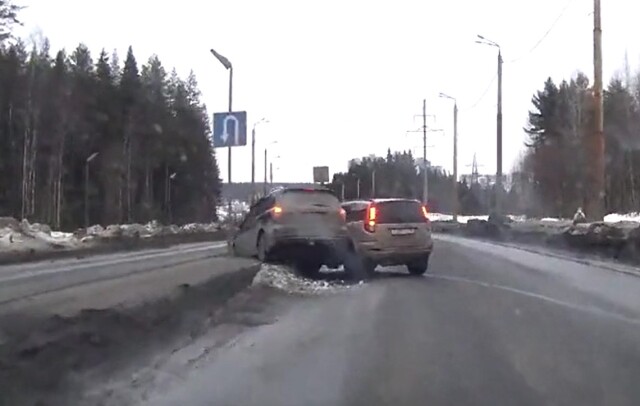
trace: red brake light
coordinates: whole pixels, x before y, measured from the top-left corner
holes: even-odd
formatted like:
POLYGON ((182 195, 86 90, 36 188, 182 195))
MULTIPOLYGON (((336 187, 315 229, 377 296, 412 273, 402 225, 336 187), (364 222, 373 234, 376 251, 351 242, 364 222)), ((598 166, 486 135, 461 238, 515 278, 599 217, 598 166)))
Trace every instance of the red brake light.
POLYGON ((343 221, 346 221, 346 212, 344 208, 340 208, 339 213, 343 221))
POLYGON ((377 209, 374 205, 370 205, 367 210, 367 215, 365 221, 364 227, 366 231, 370 232, 374 232, 375 230, 376 221, 377 217, 377 209))

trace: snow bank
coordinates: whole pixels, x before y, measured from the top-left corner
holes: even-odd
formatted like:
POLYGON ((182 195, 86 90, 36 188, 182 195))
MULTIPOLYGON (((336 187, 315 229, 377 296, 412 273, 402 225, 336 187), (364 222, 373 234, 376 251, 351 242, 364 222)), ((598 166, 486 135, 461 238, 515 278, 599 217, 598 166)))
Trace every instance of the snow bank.
POLYGON ((599 256, 618 259, 640 264, 640 216, 632 213, 625 215, 614 214, 606 216, 605 221, 599 222, 573 224, 573 220, 554 218, 532 219, 513 219, 503 224, 498 221, 486 220, 479 218, 469 218, 465 223, 455 224, 450 221, 438 221, 432 222, 434 232, 442 232, 480 238, 494 239, 511 242, 540 245, 544 245, 554 248, 569 249, 599 256))
POLYGON ((116 239, 125 239, 152 238, 156 236, 202 233, 212 233, 221 230, 219 223, 203 224, 192 223, 181 226, 172 225, 165 226, 154 220, 146 224, 132 224, 110 225, 106 227, 96 225, 70 233, 54 231, 47 225, 35 223, 31 224, 26 220, 18 221, 12 218, 0 218, 0 253, 14 252, 60 250, 73 250, 97 245, 105 241, 116 239))

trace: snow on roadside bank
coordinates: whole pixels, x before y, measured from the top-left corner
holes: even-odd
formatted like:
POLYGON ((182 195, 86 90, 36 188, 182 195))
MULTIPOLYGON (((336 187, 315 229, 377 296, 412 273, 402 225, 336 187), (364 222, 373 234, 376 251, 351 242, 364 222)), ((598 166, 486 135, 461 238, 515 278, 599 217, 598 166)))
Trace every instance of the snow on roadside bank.
POLYGON ((31 224, 26 220, 18 221, 12 218, 0 217, 0 252, 43 251, 55 249, 77 249, 97 244, 103 241, 115 238, 149 238, 164 235, 203 233, 214 232, 221 229, 218 223, 203 224, 193 223, 181 226, 173 225, 165 226, 154 220, 146 224, 132 224, 110 225, 106 227, 95 225, 85 229, 79 229, 72 233, 54 231, 47 225, 35 223, 31 224))
MULTIPOLYGON (((636 212, 624 214, 614 213, 609 214, 604 217, 604 222, 609 224, 622 223, 640 223, 640 213, 636 212)), ((527 218, 526 216, 508 215, 511 220, 515 222, 526 222, 537 221, 545 223, 571 223, 571 219, 546 217, 541 219, 537 218, 527 218)), ((453 216, 449 214, 433 213, 429 213, 428 217, 432 221, 448 222, 453 220, 453 216)), ((489 215, 480 215, 472 216, 458 215, 458 223, 465 224, 470 220, 488 220, 489 215)))

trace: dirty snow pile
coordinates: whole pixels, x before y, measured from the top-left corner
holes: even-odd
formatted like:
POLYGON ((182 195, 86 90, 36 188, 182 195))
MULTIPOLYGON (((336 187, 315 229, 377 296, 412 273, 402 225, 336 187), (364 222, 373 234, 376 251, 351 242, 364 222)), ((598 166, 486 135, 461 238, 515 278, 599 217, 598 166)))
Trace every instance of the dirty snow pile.
MULTIPOLYGON (((429 213, 428 216, 429 220, 433 222, 449 222, 453 221, 453 217, 451 214, 433 213, 429 213)), ((465 224, 470 220, 488 220, 489 215, 458 215, 458 223, 465 224)), ((508 215, 507 217, 511 219, 511 221, 522 221, 526 219, 526 216, 508 215)))
POLYGON ((54 249, 64 249, 71 250, 85 247, 112 239, 121 238, 148 238, 165 235, 180 234, 207 233, 219 231, 221 226, 217 223, 203 224, 192 223, 181 226, 173 225, 165 226, 154 220, 146 224, 132 224, 110 225, 106 227, 96 225, 83 229, 79 229, 72 233, 56 231, 52 231, 48 225, 36 223, 31 224, 25 218, 21 221, 8 217, 0 217, 0 252, 43 251, 54 249))
POLYGON ((99 225, 94 225, 86 229, 79 229, 74 234, 84 242, 96 238, 108 238, 125 237, 134 238, 148 238, 162 235, 181 234, 199 233, 204 232, 214 232, 220 230, 219 223, 210 223, 206 224, 192 223, 181 226, 173 225, 165 226, 154 220, 146 224, 132 224, 110 225, 105 228, 99 225))
POLYGON ((6 217, 0 217, 0 251, 25 250, 36 250, 52 248, 62 248, 71 249, 78 246, 79 242, 72 233, 66 233, 51 230, 49 226, 37 223, 31 224, 25 219, 19 222, 15 219, 6 217))
POLYGON ((337 292, 349 289, 350 285, 345 285, 344 281, 311 280, 295 274, 293 270, 286 266, 266 264, 262 264, 260 269, 254 278, 253 285, 272 287, 289 293, 300 294, 316 294, 337 292))

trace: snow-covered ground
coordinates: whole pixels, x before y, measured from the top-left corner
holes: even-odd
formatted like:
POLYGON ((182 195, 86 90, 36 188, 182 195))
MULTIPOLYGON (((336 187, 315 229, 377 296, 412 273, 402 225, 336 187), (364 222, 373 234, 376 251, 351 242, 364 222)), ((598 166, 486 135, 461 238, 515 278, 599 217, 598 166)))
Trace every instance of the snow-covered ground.
MULTIPOLYGON (((631 213, 625 214, 613 213, 605 216, 604 218, 604 222, 609 224, 622 223, 626 222, 631 223, 640 223, 640 213, 631 213)), ((556 222, 561 223, 571 223, 571 219, 556 218, 546 217, 541 219, 529 218, 519 215, 509 215, 512 221, 518 222, 527 221, 538 221, 546 223, 556 222)), ((453 216, 449 214, 433 213, 429 213, 429 219, 432 221, 453 221, 453 216)), ((485 215, 470 216, 458 215, 458 223, 466 224, 471 219, 488 220, 489 216, 485 215)))
POLYGON ((52 231, 49 226, 37 223, 31 224, 26 220, 18 221, 11 218, 0 218, 0 252, 43 251, 54 249, 76 249, 89 246, 111 238, 149 238, 161 235, 180 234, 187 234, 203 232, 214 232, 220 230, 219 223, 201 224, 193 223, 180 226, 175 225, 165 226, 156 221, 152 221, 146 224, 132 224, 110 225, 106 227, 95 225, 86 229, 80 229, 73 233, 68 233, 57 231, 52 231))

